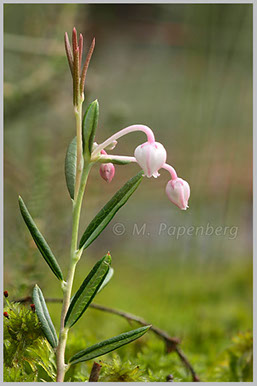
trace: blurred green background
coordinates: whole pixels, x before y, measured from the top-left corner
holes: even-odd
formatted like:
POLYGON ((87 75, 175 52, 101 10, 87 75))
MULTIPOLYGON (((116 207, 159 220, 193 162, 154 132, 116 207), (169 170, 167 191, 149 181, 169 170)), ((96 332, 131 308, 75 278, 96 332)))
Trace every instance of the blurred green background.
MULTIPOLYGON (((17 196, 21 194, 66 273, 71 227, 71 204, 65 183, 64 162, 66 149, 75 132, 72 99, 72 83, 63 45, 63 32, 71 33, 73 26, 83 33, 87 49, 95 36, 96 46, 87 76, 85 106, 97 97, 100 105, 100 119, 96 139, 98 143, 116 131, 131 124, 142 123, 152 128, 158 141, 164 144, 168 153, 168 162, 174 166, 180 176, 189 182, 191 189, 190 208, 184 213, 168 201, 164 190, 169 177, 164 170, 158 179, 144 179, 140 187, 97 240, 88 249, 79 264, 75 285, 75 289, 98 258, 111 251, 115 273, 111 283, 97 298, 97 302, 137 314, 182 340, 182 347, 203 380, 214 380, 213 369, 218 358, 231 343, 234 336, 252 330, 252 4, 147 4, 72 4, 52 5, 9 4, 4 6, 4 115, 5 123, 4 138, 5 196, 4 200, 5 250, 5 286, 14 298, 28 295, 36 281, 48 297, 61 297, 61 291, 33 244, 18 211, 17 196), (187 227, 222 227, 222 235, 193 234, 176 237, 168 227, 187 227), (115 235, 115 223, 121 223, 126 231, 121 235, 115 235), (139 230, 145 224, 146 232, 136 235, 135 223, 139 230), (160 232, 160 224, 166 224, 166 230, 160 232)), ((97 166, 92 170, 83 206, 81 233, 97 212, 122 184, 139 170, 137 165, 116 166, 116 176, 110 185, 100 178, 97 166)), ((91 336, 88 330, 94 328, 93 342, 128 329, 127 322, 91 309, 78 324, 81 338, 91 336)), ((146 140, 142 133, 136 133, 120 140, 113 153, 131 155, 137 145, 146 140)), ((170 372, 176 374, 178 380, 187 380, 191 377, 182 370, 177 374, 180 363, 174 359, 170 372)), ((54 321, 58 325, 60 307, 50 305, 54 321)), ((160 360, 157 370, 164 369, 157 380, 163 380, 166 373, 165 363, 160 360)), ((150 348, 152 334, 148 337, 150 348)))

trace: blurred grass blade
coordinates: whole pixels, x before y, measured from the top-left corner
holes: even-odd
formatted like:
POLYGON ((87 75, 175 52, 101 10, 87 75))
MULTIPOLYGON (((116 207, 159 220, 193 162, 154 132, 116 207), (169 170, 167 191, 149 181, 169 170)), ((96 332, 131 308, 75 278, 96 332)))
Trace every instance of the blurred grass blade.
POLYGON ((77 152, 77 148, 76 137, 74 137, 68 147, 65 160, 65 174, 67 187, 70 195, 71 199, 74 199, 74 192, 75 186, 76 172, 77 152))
POLYGON ((50 316, 45 302, 43 294, 39 287, 36 285, 34 286, 32 298, 35 305, 35 311, 41 324, 41 327, 43 331, 45 336, 53 348, 57 347, 58 343, 58 340, 56 332, 50 316))
POLYGON ((72 357, 69 361, 69 363, 74 364, 92 359, 103 355, 121 347, 139 338, 147 332, 151 326, 152 325, 141 327, 140 328, 130 331, 109 339, 96 344, 86 349, 79 352, 72 357))
POLYGON ((100 211, 90 223, 81 238, 80 242, 79 247, 84 249, 88 247, 99 235, 105 228, 112 219, 118 210, 126 203, 129 198, 138 187, 143 177, 143 171, 140 171, 137 175, 133 177, 122 187, 100 211))
POLYGON ((108 273, 110 267, 111 261, 111 257, 109 253, 97 262, 80 287, 73 297, 66 315, 65 322, 65 327, 69 327, 73 326, 80 317, 81 317, 92 301, 103 282, 108 273))
POLYGON ((59 280, 63 280, 63 275, 61 270, 49 246, 37 227, 30 214, 21 197, 19 195, 19 205, 22 216, 40 252, 47 263, 53 272, 59 280))
POLYGON ((96 128, 98 123, 99 111, 99 105, 97 100, 96 100, 90 104, 84 115, 82 126, 83 149, 83 151, 84 158, 90 159, 93 144, 95 135, 96 128))
POLYGON ((97 293, 98 293, 108 284, 112 277, 114 273, 114 269, 111 267, 110 267, 108 272, 102 284, 98 290, 97 293))

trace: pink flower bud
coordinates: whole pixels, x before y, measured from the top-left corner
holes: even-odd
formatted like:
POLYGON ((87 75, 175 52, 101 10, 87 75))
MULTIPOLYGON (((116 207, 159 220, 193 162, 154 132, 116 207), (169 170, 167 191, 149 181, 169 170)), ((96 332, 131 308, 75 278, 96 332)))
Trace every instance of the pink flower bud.
POLYGON ((166 190, 167 195, 170 201, 176 205, 178 207, 183 210, 186 210, 188 207, 188 202, 190 195, 190 188, 188 183, 182 179, 178 178, 174 180, 171 180, 167 183, 166 190))
POLYGON ((147 177, 151 177, 151 176, 155 177, 155 178, 159 176, 158 170, 163 166, 166 161, 167 155, 166 151, 162 144, 155 142, 149 143, 151 142, 146 142, 143 144, 138 146, 135 150, 134 155, 138 163, 141 167, 147 177))
POLYGON ((100 167, 99 171, 101 176, 106 182, 110 183, 112 180, 115 174, 115 168, 113 164, 112 163, 108 163, 106 164, 102 164, 100 167))

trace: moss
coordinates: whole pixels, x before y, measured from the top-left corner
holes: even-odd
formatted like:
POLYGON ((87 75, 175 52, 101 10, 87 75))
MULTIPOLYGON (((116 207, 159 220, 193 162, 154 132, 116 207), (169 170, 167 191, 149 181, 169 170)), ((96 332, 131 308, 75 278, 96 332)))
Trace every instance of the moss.
POLYGON ((47 381, 53 380, 55 375, 54 354, 49 344, 44 336, 37 316, 32 310, 21 304, 17 303, 9 303, 7 300, 7 306, 3 309, 9 316, 4 318, 4 381, 23 382, 36 381, 42 378, 47 381))

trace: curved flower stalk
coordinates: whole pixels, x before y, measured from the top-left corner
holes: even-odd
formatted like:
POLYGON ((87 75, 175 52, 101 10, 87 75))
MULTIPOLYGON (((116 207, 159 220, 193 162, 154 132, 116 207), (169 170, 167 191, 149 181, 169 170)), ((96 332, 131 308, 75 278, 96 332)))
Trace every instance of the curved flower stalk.
POLYGON ((116 140, 130 133, 138 131, 144 132, 146 134, 148 141, 148 143, 154 143, 155 141, 155 137, 153 131, 147 126, 140 124, 136 124, 138 125, 132 125, 125 128, 119 131, 110 137, 105 141, 101 144, 96 146, 92 154, 92 160, 96 160, 98 158, 96 157, 100 155, 101 150, 106 148, 111 145, 115 140, 116 144, 118 144, 116 140))
POLYGON ((78 40, 75 27, 72 34, 72 45, 70 45, 67 33, 65 33, 65 47, 68 61, 73 81, 73 101, 76 126, 76 135, 68 147, 65 160, 65 177, 72 204, 72 228, 70 248, 70 257, 67 276, 64 276, 56 258, 45 238, 39 230, 23 200, 19 196, 19 204, 21 213, 31 235, 42 256, 58 280, 63 291, 62 312, 61 310, 59 337, 57 335, 45 302, 43 293, 37 285, 33 292, 33 305, 45 335, 56 354, 57 382, 63 382, 67 371, 73 364, 98 357, 129 343, 145 334, 151 326, 142 327, 103 341, 81 351, 72 356, 67 362, 65 355, 69 330, 83 315, 98 292, 102 290, 112 277, 111 256, 109 252, 101 259, 94 266, 71 299, 74 278, 76 266, 85 250, 101 233, 109 223, 120 208, 124 205, 139 186, 144 176, 157 178, 161 169, 167 170, 171 177, 166 186, 166 192, 170 201, 183 210, 187 209, 190 192, 189 184, 177 176, 175 169, 166 163, 167 153, 163 145, 155 140, 154 132, 147 126, 139 124, 129 126, 117 132, 100 144, 95 143, 95 134, 98 122, 99 110, 97 99, 89 105, 82 120, 82 105, 84 101, 84 87, 88 67, 95 45, 94 38, 84 64, 82 67, 83 45, 83 37, 80 33, 78 40), (111 182, 115 174, 115 165, 126 165, 133 162, 138 164, 142 170, 124 184, 104 206, 88 225, 80 240, 78 238, 82 203, 89 174, 93 166, 100 163, 100 175, 106 182, 111 182), (146 135, 147 141, 137 147, 134 152, 134 156, 117 155, 107 154, 107 151, 112 150, 116 147, 118 139, 134 131, 141 131, 146 135))

